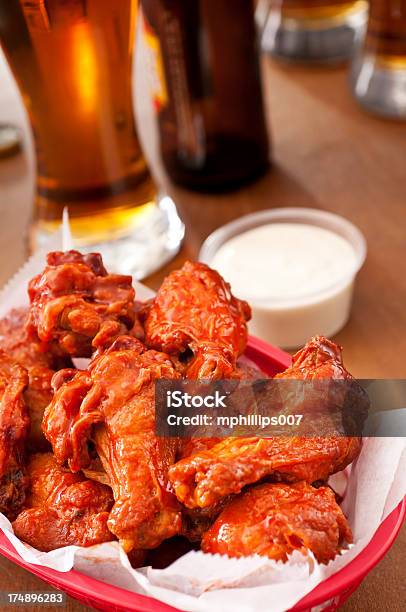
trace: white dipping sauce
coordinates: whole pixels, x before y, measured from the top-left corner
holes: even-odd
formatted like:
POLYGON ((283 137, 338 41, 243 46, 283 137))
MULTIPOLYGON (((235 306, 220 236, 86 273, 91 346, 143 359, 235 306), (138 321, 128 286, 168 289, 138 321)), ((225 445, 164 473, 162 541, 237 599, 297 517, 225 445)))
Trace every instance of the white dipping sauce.
POLYGON ((322 291, 350 275, 356 265, 356 255, 353 248, 345 239, 329 230, 315 226, 296 223, 274 223, 255 228, 232 238, 221 247, 214 256, 212 264, 231 284, 234 293, 241 296, 246 296, 252 299, 283 300, 303 297, 316 292, 322 291))
POLYGON ((349 315, 353 283, 358 261, 357 255, 352 245, 341 236, 327 229, 312 225, 297 223, 277 222, 260 226, 232 237, 219 247, 209 263, 213 268, 218 270, 231 285, 234 295, 249 300, 253 310, 253 319, 250 325, 250 332, 270 342, 288 348, 293 348, 303 344, 314 334, 333 335, 344 325, 349 315))

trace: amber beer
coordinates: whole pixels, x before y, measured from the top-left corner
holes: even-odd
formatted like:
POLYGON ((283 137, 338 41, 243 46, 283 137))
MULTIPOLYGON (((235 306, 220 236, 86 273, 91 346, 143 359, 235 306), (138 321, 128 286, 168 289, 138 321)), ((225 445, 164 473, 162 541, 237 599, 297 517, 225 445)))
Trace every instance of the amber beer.
POLYGON ((402 64, 406 69, 406 0, 372 0, 370 3, 370 13, 367 34, 365 44, 365 48, 367 52, 375 54, 382 61, 397 64, 402 64))
POLYGON ((312 20, 327 19, 338 19, 352 11, 360 4, 365 5, 365 2, 342 0, 274 0, 275 6, 279 6, 283 17, 288 18, 312 20))
POLYGON ((75 236, 84 242, 100 242, 124 236, 139 224, 156 204, 156 191, 138 141, 134 125, 131 84, 133 43, 137 8, 137 0, 0 0, 0 41, 23 97, 33 129, 37 161, 37 183, 35 205, 34 243, 53 230, 60 221, 63 207, 68 205, 75 236))
POLYGON ((379 115, 397 119, 406 119, 406 0, 371 0, 367 31, 365 39, 354 59, 351 72, 352 89, 355 97, 364 108, 379 115))
POLYGON ((263 36, 263 47, 277 57, 291 60, 328 62, 345 60, 351 55, 354 45, 362 32, 365 25, 367 13, 367 2, 363 0, 270 0, 270 10, 263 36))

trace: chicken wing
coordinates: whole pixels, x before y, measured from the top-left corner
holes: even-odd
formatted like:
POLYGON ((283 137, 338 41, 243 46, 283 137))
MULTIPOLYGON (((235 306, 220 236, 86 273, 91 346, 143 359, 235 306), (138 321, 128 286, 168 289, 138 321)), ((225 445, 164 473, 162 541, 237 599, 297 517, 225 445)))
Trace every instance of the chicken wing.
POLYGON ((27 481, 24 465, 25 446, 29 428, 29 420, 27 408, 23 395, 28 383, 27 371, 11 359, 4 351, 0 350, 0 511, 8 516, 11 520, 24 504, 27 481))
MULTIPOLYGON (((229 286, 216 271, 201 263, 186 262, 182 269, 171 273, 163 282, 155 299, 145 310, 145 342, 149 346, 180 358, 180 372, 189 379, 216 379, 234 377, 238 378, 252 375, 252 371, 243 365, 237 365, 237 360, 245 348, 247 341, 247 322, 250 317, 250 309, 247 303, 236 298, 232 294, 229 286)), ((199 449, 213 446, 219 439, 196 439, 180 441, 179 453, 182 457, 199 449)))
POLYGON ((29 337, 26 327, 28 316, 28 309, 24 308, 10 310, 7 316, 0 320, 0 346, 11 358, 28 371, 29 383, 24 395, 27 404, 30 420, 30 431, 28 441, 29 448, 34 451, 48 451, 49 447, 42 432, 41 426, 44 410, 51 400, 53 395, 51 381, 55 369, 66 367, 70 364, 70 359, 42 351, 40 340, 29 337))
MULTIPOLYGON (((343 469, 357 457, 361 447, 361 438, 329 435, 322 437, 226 438, 207 450, 196 453, 181 460, 169 469, 169 479, 179 500, 190 508, 200 507, 204 508, 216 503, 225 496, 238 493, 247 485, 256 482, 265 477, 290 482, 304 480, 310 483, 320 480, 325 480, 332 474, 343 469)), ((316 337, 293 357, 293 366, 277 377, 296 378, 333 378, 352 377, 343 366, 340 349, 333 343, 322 337, 316 337)))
POLYGON ((193 509, 182 506, 182 535, 188 539, 192 543, 197 543, 201 541, 203 535, 209 528, 224 508, 234 496, 230 496, 221 499, 220 501, 205 508, 193 508, 193 509))
POLYGON ((134 293, 131 276, 108 274, 103 265, 101 255, 94 253, 83 255, 76 251, 48 253, 47 266, 43 272, 32 279, 29 285, 30 313, 28 328, 31 337, 39 338, 45 351, 55 352, 55 348, 65 354, 77 357, 89 357, 94 349, 107 346, 119 335, 131 329, 135 322, 134 305, 134 293))
POLYGON ((29 316, 29 309, 24 307, 12 309, 3 319, 0 319, 0 348, 4 350, 12 359, 24 367, 28 370, 32 367, 40 367, 55 370, 72 365, 69 357, 52 352, 46 351, 37 337, 30 337, 27 327, 29 316))
MULTIPOLYGON (((180 439, 177 454, 177 460, 179 460, 201 451, 207 450, 211 448, 223 439, 216 437, 204 438, 193 437, 180 439)), ((253 381, 259 379, 263 380, 268 378, 268 375, 261 371, 258 366, 243 356, 238 360, 232 377, 242 380, 249 380, 253 381)))
POLYGON ((45 409, 52 400, 53 394, 51 382, 55 371, 40 366, 36 367, 35 366, 28 369, 29 383, 24 395, 27 405, 30 422, 30 427, 28 439, 28 449, 32 452, 44 452, 50 449, 49 443, 46 440, 42 430, 42 422, 45 409))
POLYGON ((342 354, 342 348, 337 344, 322 336, 314 336, 306 345, 293 356, 291 367, 280 373, 275 375, 275 380, 280 378, 301 380, 322 379, 353 379, 352 375, 347 371, 343 363, 342 354))
POLYGON ((303 552, 312 551, 319 563, 327 563, 337 555, 345 544, 352 542, 352 533, 345 517, 336 501, 333 491, 327 487, 315 488, 303 481, 292 485, 280 484, 263 484, 250 489, 235 499, 225 508, 212 526, 203 536, 201 548, 204 552, 224 554, 232 558, 257 554, 281 561, 287 561, 288 555, 297 550, 303 552))
POLYGON ((75 474, 59 466, 51 453, 31 455, 27 468, 30 479, 30 486, 25 507, 13 523, 14 532, 19 538, 39 550, 47 552, 67 545, 90 546, 115 539, 107 525, 109 512, 113 504, 112 490, 104 485, 88 480, 80 473, 75 474))
POLYGON ((98 356, 93 360, 88 370, 83 372, 62 371, 54 377, 55 397, 45 413, 43 426, 46 436, 51 443, 58 461, 62 464, 67 461, 73 472, 87 466, 90 461, 87 444, 91 437, 112 486, 115 501, 108 523, 109 528, 120 540, 126 551, 155 547, 164 539, 174 535, 181 530, 181 514, 175 497, 170 491, 167 480, 167 469, 175 461, 176 439, 157 438, 155 434, 154 381, 158 378, 180 378, 166 354, 147 349, 135 338, 125 336, 119 338, 105 353, 98 356))
POLYGON ((186 370, 185 375, 189 378, 218 378, 227 377, 233 374, 238 356, 244 351, 247 340, 247 322, 250 317, 250 309, 247 303, 236 298, 232 294, 229 286, 216 271, 201 263, 186 262, 181 270, 172 272, 163 282, 147 314, 145 324, 145 343, 151 348, 163 351, 171 355, 177 355, 185 362, 186 370))

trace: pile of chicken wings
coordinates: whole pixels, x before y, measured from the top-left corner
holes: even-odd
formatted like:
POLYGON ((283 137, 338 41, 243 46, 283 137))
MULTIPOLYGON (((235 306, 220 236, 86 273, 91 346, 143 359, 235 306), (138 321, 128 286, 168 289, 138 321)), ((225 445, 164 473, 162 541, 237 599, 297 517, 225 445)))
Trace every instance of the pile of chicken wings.
MULTIPOLYGON (((155 429, 155 381, 160 378, 182 379, 266 378, 265 374, 244 365, 240 359, 246 347, 249 304, 233 296, 228 285, 217 272, 203 264, 189 262, 166 278, 153 300, 143 303, 136 300, 131 277, 107 273, 100 255, 73 251, 49 253, 45 269, 28 283, 29 309, 14 309, 0 323, 0 511, 9 518, 19 539, 44 552, 68 545, 89 546, 118 539, 136 567, 172 547, 175 557, 185 552, 185 542, 206 552, 235 556, 258 554, 285 562, 292 551, 312 551, 319 562, 327 563, 352 540, 351 531, 333 490, 326 484, 329 476, 350 464, 360 452, 361 438, 343 437, 207 438, 179 439, 157 437, 155 429), (87 369, 76 369, 75 358, 88 358, 87 369)), ((352 378, 343 365, 340 347, 321 336, 314 338, 293 357, 292 366, 276 377, 301 379, 328 378, 352 378)))

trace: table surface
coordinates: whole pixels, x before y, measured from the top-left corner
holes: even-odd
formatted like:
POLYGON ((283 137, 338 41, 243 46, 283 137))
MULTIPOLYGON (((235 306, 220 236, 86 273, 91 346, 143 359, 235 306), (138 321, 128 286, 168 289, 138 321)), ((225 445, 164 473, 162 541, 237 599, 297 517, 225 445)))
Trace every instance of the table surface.
MULTIPOLYGON (((368 259, 358 278, 351 320, 335 339, 344 346, 345 363, 355 375, 361 377, 404 377, 406 346, 406 275, 404 271, 406 251, 406 170, 405 161, 406 125, 384 121, 367 115, 358 108, 349 94, 346 69, 311 68, 282 65, 263 58, 264 87, 273 143, 273 165, 269 173, 256 183, 234 193, 210 196, 192 193, 167 186, 186 225, 186 237, 181 252, 167 267, 144 281, 155 289, 169 270, 177 267, 187 258, 196 258, 202 241, 216 227, 243 214, 270 207, 289 206, 314 207, 342 214, 360 227, 368 241, 368 259)), ((17 270, 26 257, 25 236, 29 218, 33 185, 33 158, 26 120, 15 86, 0 56, 0 121, 14 121, 22 127, 25 145, 23 154, 0 162, 0 246, 1 258, 0 285, 17 270)), ((388 555, 369 575, 342 609, 348 611, 403 611, 406 600, 406 525, 388 555)), ((24 591, 48 588, 42 582, 25 571, 0 558, 0 590, 24 591)), ((160 181, 166 181, 156 155, 150 109, 137 95, 137 116, 144 115, 140 130, 146 152, 160 181)), ((75 612, 85 608, 71 599, 67 608, 75 612)))

